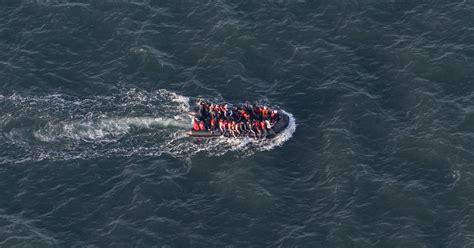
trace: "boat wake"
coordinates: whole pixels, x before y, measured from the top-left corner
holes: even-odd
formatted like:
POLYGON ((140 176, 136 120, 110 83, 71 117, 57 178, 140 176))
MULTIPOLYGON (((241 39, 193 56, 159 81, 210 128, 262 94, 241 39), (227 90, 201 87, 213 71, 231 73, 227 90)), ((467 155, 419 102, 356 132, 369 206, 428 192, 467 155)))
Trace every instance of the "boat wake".
POLYGON ((142 156, 161 156, 165 154, 177 158, 188 159, 199 152, 207 156, 220 156, 229 152, 237 156, 249 156, 259 151, 270 150, 291 138, 296 128, 295 120, 291 114, 284 112, 291 118, 288 128, 273 139, 229 138, 223 137, 204 139, 189 138, 185 133, 191 126, 191 120, 188 114, 190 102, 196 100, 165 90, 159 90, 151 92, 132 88, 123 90, 114 95, 83 98, 59 94, 43 96, 22 96, 14 94, 9 96, 0 96, 0 144, 6 148, 0 155, 0 163, 18 163, 28 161, 85 159, 142 156))
POLYGON ((100 142, 109 141, 107 142, 117 141, 122 136, 129 133, 135 129, 171 128, 185 129, 190 127, 189 122, 181 121, 169 118, 151 117, 123 117, 121 118, 103 118, 95 120, 81 121, 66 123, 61 122, 57 123, 49 122, 46 128, 38 130, 33 133, 34 137, 43 142, 48 142, 63 141, 69 139, 87 141, 91 142, 96 141, 100 142))

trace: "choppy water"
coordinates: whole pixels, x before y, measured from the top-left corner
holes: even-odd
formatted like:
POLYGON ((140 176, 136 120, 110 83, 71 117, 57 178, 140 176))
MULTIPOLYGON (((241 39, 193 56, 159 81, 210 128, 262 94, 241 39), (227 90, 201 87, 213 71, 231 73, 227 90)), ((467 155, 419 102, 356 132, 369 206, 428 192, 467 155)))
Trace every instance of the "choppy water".
POLYGON ((0 247, 472 247, 474 243, 474 152, 474 79, 473 1, 320 1, 298 0, 238 1, 132 1, 0 0, 0 247), (185 111, 199 98, 234 102, 261 101, 281 108, 293 116, 290 129, 276 140, 190 139, 183 133, 191 123, 185 111))

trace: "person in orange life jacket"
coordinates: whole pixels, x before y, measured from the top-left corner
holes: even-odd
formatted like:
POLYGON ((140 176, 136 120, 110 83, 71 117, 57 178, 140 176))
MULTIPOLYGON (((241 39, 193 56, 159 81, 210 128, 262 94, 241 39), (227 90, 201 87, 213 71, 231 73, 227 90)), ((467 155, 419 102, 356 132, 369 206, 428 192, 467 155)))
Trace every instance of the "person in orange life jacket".
POLYGON ((273 123, 277 122, 277 121, 279 117, 279 115, 277 110, 273 110, 270 115, 270 119, 271 123, 273 123))
POLYGON ((250 114, 248 112, 244 112, 243 115, 244 119, 248 121, 249 119, 250 121, 250 114))
POLYGON ((253 111, 257 116, 260 112, 260 107, 256 104, 254 104, 253 107, 253 111))
POLYGON ((265 123, 263 120, 259 122, 261 130, 262 130, 263 136, 263 137, 267 136, 268 132, 267 133, 267 128, 265 123))
POLYGON ((210 124, 210 130, 212 134, 216 129, 216 119, 211 117, 210 124))
POLYGON ((242 122, 238 121, 240 122, 236 122, 236 129, 238 132, 240 137, 243 133, 242 126, 242 122))
POLYGON ((224 125, 226 132, 227 136, 228 135, 227 137, 230 137, 232 135, 233 137, 233 132, 231 128, 231 121, 229 120, 224 120, 224 125))
POLYGON ((243 119, 241 111, 238 107, 237 109, 234 109, 233 114, 234 119, 233 117, 233 119, 237 122, 241 121, 242 117, 243 119))
POLYGON ((266 106, 264 106, 261 111, 262 113, 263 120, 264 119, 268 119, 270 116, 270 111, 268 107, 266 106))
POLYGON ((239 136, 241 135, 240 129, 240 125, 239 122, 233 121, 232 122, 233 128, 235 133, 239 136))
POLYGON ((205 125, 203 120, 202 119, 199 123, 199 127, 200 131, 206 131, 205 125))
POLYGON ((194 118, 193 125, 193 129, 194 131, 198 131, 200 130, 199 121, 197 118, 194 118))
POLYGON ((242 121, 251 119, 250 118, 250 116, 245 109, 241 108, 243 109, 239 110, 240 120, 242 121))
POLYGON ((212 119, 216 118, 216 115, 215 106, 216 105, 212 104, 209 106, 209 112, 212 119))
POLYGON ((234 126, 232 122, 233 121, 229 121, 227 122, 228 124, 228 128, 229 132, 232 136, 236 137, 235 131, 234 130, 234 126))
POLYGON ((258 120, 254 120, 252 125, 254 130, 255 136, 255 138, 260 138, 262 134, 262 132, 259 121, 258 120))
POLYGON ((214 113, 215 118, 217 119, 221 119, 221 115, 222 117, 219 105, 214 105, 213 111, 214 113))
POLYGON ((256 119, 258 119, 259 114, 258 111, 259 113, 259 108, 257 104, 253 104, 249 109, 250 118, 253 120, 256 119))
POLYGON ((226 122, 222 119, 219 119, 218 124, 219 122, 219 128, 222 134, 223 136, 225 132, 225 123, 223 122, 226 122))
POLYGON ((256 134, 254 130, 253 131, 252 122, 249 120, 246 121, 246 126, 250 133, 252 133, 255 137, 256 135, 256 134))
POLYGON ((219 105, 218 110, 222 115, 225 111, 225 107, 224 106, 226 105, 219 105))

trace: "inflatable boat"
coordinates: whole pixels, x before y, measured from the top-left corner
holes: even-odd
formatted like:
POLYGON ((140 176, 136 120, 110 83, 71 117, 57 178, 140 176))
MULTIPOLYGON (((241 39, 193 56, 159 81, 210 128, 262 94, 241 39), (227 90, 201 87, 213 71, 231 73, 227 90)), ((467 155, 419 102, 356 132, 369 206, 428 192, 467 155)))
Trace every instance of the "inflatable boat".
MULTIPOLYGON (((279 117, 277 121, 275 122, 271 128, 272 131, 267 131, 267 135, 264 137, 260 137, 263 138, 272 138, 276 136, 278 134, 284 131, 288 126, 290 120, 288 115, 287 115, 282 111, 278 111, 279 113, 279 117)), ((188 132, 188 135, 192 137, 211 137, 226 136, 231 137, 228 133, 224 134, 219 130, 212 131, 198 131, 192 130, 188 132)), ((256 136, 249 132, 245 134, 241 137, 254 137, 256 136)), ((198 114, 195 112, 190 112, 190 115, 194 116, 198 114)))

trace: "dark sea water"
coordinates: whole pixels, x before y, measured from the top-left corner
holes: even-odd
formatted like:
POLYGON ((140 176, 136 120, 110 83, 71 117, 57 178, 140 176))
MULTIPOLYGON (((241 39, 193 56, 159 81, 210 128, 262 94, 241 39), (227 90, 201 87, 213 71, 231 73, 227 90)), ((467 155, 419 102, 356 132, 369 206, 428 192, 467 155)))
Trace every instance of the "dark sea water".
POLYGON ((211 1, 189 0, 157 1, 107 0, 0 0, 0 247, 454 247, 474 247, 474 5, 472 1, 399 1, 221 0, 211 1), (186 112, 198 98, 231 102, 258 101, 282 109, 292 116, 290 128, 274 140, 257 141, 246 139, 190 139, 184 133, 191 124, 186 112))

